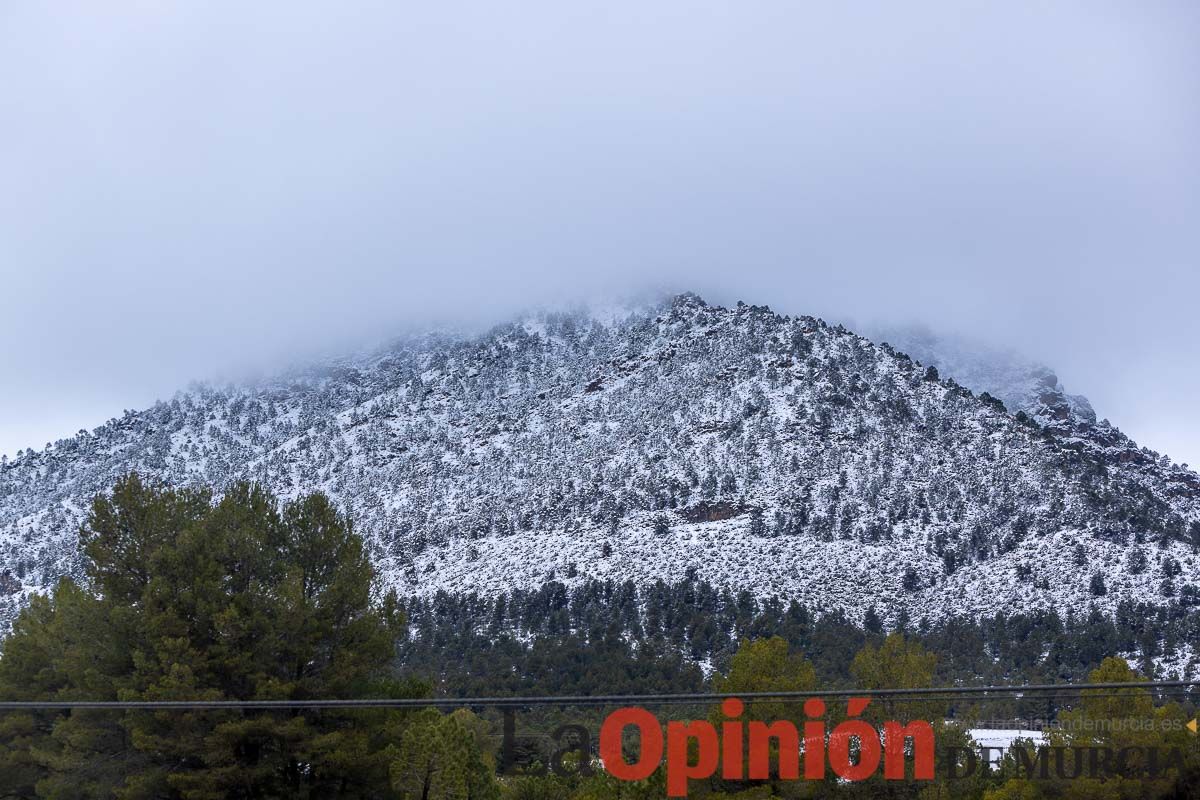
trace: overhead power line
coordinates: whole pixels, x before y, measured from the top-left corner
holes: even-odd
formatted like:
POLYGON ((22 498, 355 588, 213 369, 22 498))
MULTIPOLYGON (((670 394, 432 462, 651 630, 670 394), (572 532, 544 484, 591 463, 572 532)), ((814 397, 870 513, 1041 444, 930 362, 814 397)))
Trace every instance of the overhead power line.
POLYGON ((1142 689, 1162 694, 1178 694, 1200 685, 1200 681, 1168 681, 972 686, 922 687, 898 689, 835 689, 831 690, 725 693, 684 693, 562 696, 405 698, 245 700, 170 700, 102 701, 96 700, 0 701, 0 711, 31 710, 109 709, 118 710, 327 709, 381 708, 468 707, 516 708, 533 706, 650 705, 715 703, 728 698, 736 698, 746 702, 819 698, 845 698, 855 696, 911 700, 926 699, 1047 699, 1055 694, 1078 694, 1091 690, 1109 696, 1122 694, 1123 690, 1142 689))

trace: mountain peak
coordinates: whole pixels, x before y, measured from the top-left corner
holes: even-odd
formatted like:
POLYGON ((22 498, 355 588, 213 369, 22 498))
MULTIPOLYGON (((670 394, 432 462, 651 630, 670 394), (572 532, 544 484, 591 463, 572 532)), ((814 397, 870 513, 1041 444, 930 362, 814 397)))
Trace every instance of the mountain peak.
MULTIPOLYGON (((0 469, 0 574, 7 574, 0 614, 9 618, 29 594, 79 571, 76 531, 91 498, 131 470, 173 484, 224 487, 241 480, 260 481, 285 498, 321 489, 354 517, 386 582, 404 594, 508 592, 540 586, 549 576, 650 583, 677 579, 690 569, 717 586, 788 598, 858 617, 869 605, 914 619, 966 611, 984 613, 1012 604, 1073 610, 1196 597, 1197 560, 1187 537, 1200 534, 1200 481, 1124 445, 1112 428, 1087 438, 1069 417, 1058 429, 972 393, 968 380, 941 380, 893 350, 810 317, 782 317, 764 306, 713 307, 691 292, 648 307, 535 314, 479 335, 410 338, 379 356, 345 361, 310 379, 191 391, 0 469), (1156 542, 1151 566, 1126 571, 1127 554, 1156 542), (1106 594, 1088 589, 1094 565, 1106 565, 1106 594)), ((1027 373, 1047 409, 1058 409, 1060 387, 1053 373, 1027 373)))

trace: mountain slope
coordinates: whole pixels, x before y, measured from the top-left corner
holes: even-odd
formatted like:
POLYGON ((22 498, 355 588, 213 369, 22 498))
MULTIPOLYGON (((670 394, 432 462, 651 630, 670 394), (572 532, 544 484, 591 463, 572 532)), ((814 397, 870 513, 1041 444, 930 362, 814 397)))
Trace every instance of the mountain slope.
POLYGON ((78 570, 74 533, 90 498, 131 469, 178 484, 260 480, 285 497, 321 488, 352 513, 388 583, 407 594, 525 589, 553 577, 568 583, 594 577, 649 582, 679 578, 690 566, 708 580, 761 594, 799 597, 817 608, 843 608, 856 617, 872 603, 890 615, 905 607, 913 619, 1023 604, 1081 610, 1092 604, 1110 610, 1123 599, 1195 603, 1198 564, 1189 537, 1200 537, 1200 485, 1195 474, 1129 448, 1010 414, 999 400, 977 396, 885 346, 809 317, 784 317, 758 306, 712 307, 690 294, 626 315, 546 314, 503 325, 479 337, 427 337, 255 386, 199 388, 0 466, 0 612, 10 617, 26 595, 78 570))
POLYGON ((1173 496, 1195 496, 1200 490, 1200 478, 1185 465, 1174 465, 1170 458, 1147 447, 1140 447, 1107 419, 1100 419, 1086 396, 1068 394, 1053 371, 1043 364, 1029 360, 1013 352, 954 337, 939 335, 919 326, 877 326, 869 328, 869 335, 877 341, 890 343, 915 359, 938 368, 941 373, 978 392, 987 392, 1001 400, 1012 414, 1025 414, 1069 446, 1084 450, 1091 458, 1142 473, 1142 480, 1173 496))
POLYGON ((1051 369, 1014 352, 964 338, 939 334, 923 326, 874 324, 860 331, 876 342, 885 342, 924 364, 935 366, 944 375, 977 392, 987 392, 1001 400, 1012 413, 1023 411, 1044 425, 1069 417, 1080 423, 1097 423, 1097 414, 1085 396, 1067 394, 1051 369))

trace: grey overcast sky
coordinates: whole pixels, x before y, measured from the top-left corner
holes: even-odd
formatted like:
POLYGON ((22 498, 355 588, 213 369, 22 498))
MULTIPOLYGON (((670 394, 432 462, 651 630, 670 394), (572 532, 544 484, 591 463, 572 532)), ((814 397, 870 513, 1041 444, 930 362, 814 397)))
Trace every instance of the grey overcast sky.
POLYGON ((190 380, 363 341, 437 320, 489 321, 537 303, 653 288, 694 289, 712 300, 765 303, 789 313, 924 323, 1020 348, 1056 367, 1063 381, 1143 444, 1200 465, 1200 314, 1200 4, 1193 2, 732 2, 318 3, 290 2, 54 3, 7 0, 0 16, 0 453, 38 446, 175 392, 190 380))

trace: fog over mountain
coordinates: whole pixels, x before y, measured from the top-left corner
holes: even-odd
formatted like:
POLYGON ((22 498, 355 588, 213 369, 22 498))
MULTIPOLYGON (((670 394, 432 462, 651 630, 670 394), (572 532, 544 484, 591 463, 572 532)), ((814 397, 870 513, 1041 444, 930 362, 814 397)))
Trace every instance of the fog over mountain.
POLYGON ((0 14, 0 173, 14 190, 0 196, 0 453, 35 446, 165 397, 187 382, 332 353, 444 321, 484 328, 539 304, 654 288, 698 291, 712 303, 765 302, 782 312, 886 324, 918 324, 1015 348, 1053 367, 1140 443, 1200 464, 1195 405, 1200 194, 1200 8, 1190 3, 923 4, 864 8, 667 2, 643 6, 535 3, 518 13, 481 3, 412 7, 368 2, 346 15, 295 3, 142 5, 120 9, 8 3, 0 14))

